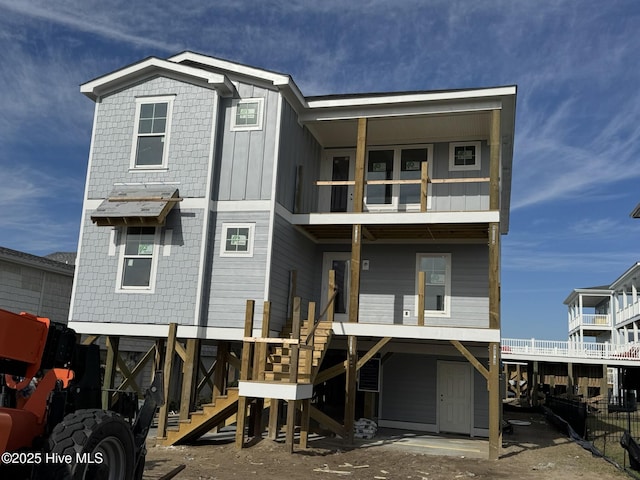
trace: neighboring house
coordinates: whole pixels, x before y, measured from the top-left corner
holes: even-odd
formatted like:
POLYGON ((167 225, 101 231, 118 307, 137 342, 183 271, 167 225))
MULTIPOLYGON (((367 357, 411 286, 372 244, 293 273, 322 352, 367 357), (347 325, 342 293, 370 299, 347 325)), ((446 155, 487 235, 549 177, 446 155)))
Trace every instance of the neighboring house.
MULTIPOLYGON (((615 345, 622 345, 630 343, 636 343, 640 341, 640 300, 638 292, 640 288, 640 262, 636 262, 625 272, 611 284, 605 286, 579 289, 575 289, 564 301, 569 310, 569 342, 595 341, 599 343, 604 343, 608 342, 615 345)), ((637 357, 640 358, 640 350, 637 350, 637 357)))
MULTIPOLYGON (((498 384, 500 328, 499 282, 500 236, 508 232, 516 95, 516 86, 457 90, 338 95, 305 98, 290 76, 186 51, 166 60, 151 57, 83 84, 80 90, 96 103, 70 323, 80 333, 131 336, 166 337, 169 322, 178 323, 178 337, 241 342, 247 299, 256 300, 255 325, 259 330, 263 300, 271 301, 271 331, 277 336, 290 316, 292 271, 296 271, 295 292, 305 300, 326 303, 329 270, 335 270, 338 293, 334 308, 333 338, 327 354, 344 359, 346 344, 357 338, 361 355, 382 337, 392 339, 377 353, 382 362, 378 394, 356 397, 356 411, 362 412, 365 400, 383 426, 490 436, 493 458, 499 449, 500 389, 498 384)), ((344 402, 344 375, 340 395, 334 403, 344 402)))
POLYGON ((54 259, 29 254, 2 247, 0 247, 0 308, 18 313, 25 312, 49 318, 53 321, 67 323, 74 271, 73 260, 75 253, 65 253, 65 259, 71 263, 56 261, 60 254, 55 254, 54 259))

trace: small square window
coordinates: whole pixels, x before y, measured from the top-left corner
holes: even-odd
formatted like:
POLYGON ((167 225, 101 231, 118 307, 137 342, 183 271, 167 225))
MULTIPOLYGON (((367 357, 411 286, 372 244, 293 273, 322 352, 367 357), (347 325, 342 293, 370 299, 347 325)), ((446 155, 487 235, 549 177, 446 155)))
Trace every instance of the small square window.
POLYGON ((450 155, 449 167, 450 171, 471 170, 480 170, 481 166, 481 142, 458 142, 450 144, 450 148, 449 157, 450 155))
POLYGON ((223 224, 223 243, 221 246, 220 256, 245 256, 249 257, 253 256, 253 250, 254 232, 255 224, 223 224))
POLYGON ((254 130, 262 130, 262 124, 264 98, 253 98, 234 101, 232 111, 232 120, 231 131, 254 130))

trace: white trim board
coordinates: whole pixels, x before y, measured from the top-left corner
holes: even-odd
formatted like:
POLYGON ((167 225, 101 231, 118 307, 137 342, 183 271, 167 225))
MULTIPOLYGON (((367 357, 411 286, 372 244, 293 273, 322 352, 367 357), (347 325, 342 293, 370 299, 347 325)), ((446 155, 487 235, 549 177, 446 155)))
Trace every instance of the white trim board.
POLYGON ((253 381, 241 381, 238 383, 239 389, 239 395, 242 396, 256 398, 272 398, 286 400, 299 400, 312 398, 313 392, 313 385, 308 383, 288 383, 261 382, 253 381))
MULTIPOLYGON (((76 321, 73 320, 68 322, 68 327, 74 329, 76 333, 96 335, 111 335, 133 337, 168 338, 169 325, 153 324, 139 323, 141 324, 123 323, 76 321)), ((195 338, 213 340, 218 340, 241 341, 244 337, 244 327, 233 328, 217 327, 201 327, 190 325, 178 325, 177 332, 177 338, 195 338)), ((254 328, 252 335, 257 337, 261 336, 261 332, 259 328, 254 328)), ((271 330, 270 336, 277 337, 279 333, 271 330)))
POLYGON ((464 342, 478 342, 482 343, 493 342, 500 342, 500 329, 457 327, 419 326, 391 325, 342 322, 333 322, 332 327, 334 335, 352 335, 366 337, 391 337, 398 339, 451 340, 456 340, 464 342))

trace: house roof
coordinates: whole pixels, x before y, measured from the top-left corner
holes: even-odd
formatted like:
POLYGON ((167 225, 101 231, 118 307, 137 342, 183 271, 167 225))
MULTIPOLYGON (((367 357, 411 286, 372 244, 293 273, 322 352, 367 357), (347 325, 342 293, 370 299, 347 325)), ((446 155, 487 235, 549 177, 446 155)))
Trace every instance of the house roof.
POLYGON ((634 209, 631 213, 630 216, 634 218, 640 218, 640 202, 634 209))
POLYGON ((0 247, 0 260, 2 260, 17 264, 54 272, 70 276, 72 277, 75 269, 74 265, 60 262, 55 260, 40 256, 38 256, 4 247, 0 247))

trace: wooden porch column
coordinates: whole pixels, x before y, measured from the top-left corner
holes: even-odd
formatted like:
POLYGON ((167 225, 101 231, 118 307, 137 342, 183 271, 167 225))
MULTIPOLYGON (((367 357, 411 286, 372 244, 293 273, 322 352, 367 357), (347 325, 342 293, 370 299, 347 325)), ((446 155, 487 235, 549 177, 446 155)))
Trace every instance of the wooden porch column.
POLYGON ((496 342, 489 343, 489 376, 488 380, 489 400, 489 460, 496 460, 499 458, 502 441, 501 423, 502 417, 502 405, 500 391, 500 343, 496 342))
MULTIPOLYGON (((248 398, 244 396, 238 396, 238 405, 235 442, 237 448, 244 448, 245 433, 244 432, 247 414, 248 398)), ((251 352, 252 346, 250 342, 243 342, 242 356, 240 372, 240 381, 246 381, 250 379, 251 359, 251 352)), ((253 322, 255 303, 253 300, 247 300, 246 305, 246 309, 244 331, 244 337, 251 337, 253 329, 253 322)))
POLYGON ((573 397, 575 393, 574 388, 575 383, 574 378, 574 372, 573 365, 570 361, 567 364, 567 393, 569 397, 569 398, 573 397))
POLYGON ((107 336, 105 340, 106 342, 106 357, 104 377, 102 390, 102 408, 106 410, 110 408, 111 390, 113 389, 117 365, 117 361, 119 354, 119 337, 111 336, 107 336))
POLYGON ((489 210, 500 210, 500 204, 500 134, 501 110, 492 110, 491 115, 491 129, 489 142, 490 152, 490 173, 489 196, 489 210))

